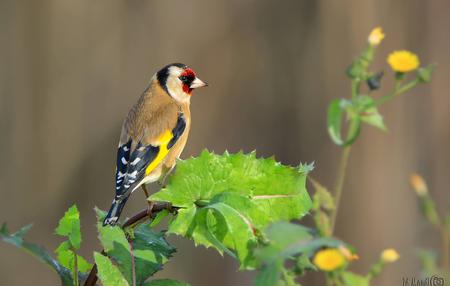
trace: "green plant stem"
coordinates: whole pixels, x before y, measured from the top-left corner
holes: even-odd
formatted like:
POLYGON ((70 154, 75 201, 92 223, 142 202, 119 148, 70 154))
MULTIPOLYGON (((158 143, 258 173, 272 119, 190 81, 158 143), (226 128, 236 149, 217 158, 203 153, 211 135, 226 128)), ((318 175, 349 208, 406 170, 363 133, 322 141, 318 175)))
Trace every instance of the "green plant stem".
POLYGON ((449 254, 450 248, 449 250, 450 239, 450 235, 449 230, 446 226, 441 226, 440 230, 441 232, 442 252, 441 263, 442 268, 445 272, 450 270, 449 265, 449 254))
POLYGON ((340 203, 341 198, 344 184, 345 180, 346 172, 350 154, 351 148, 350 146, 346 146, 348 147, 344 147, 341 157, 339 165, 338 173, 336 181, 334 198, 335 200, 335 207, 331 215, 331 234, 333 234, 335 228, 336 220, 340 203))
POLYGON ((79 286, 78 271, 78 261, 76 252, 74 248, 72 246, 71 250, 74 256, 74 263, 73 274, 74 284, 75 286, 79 286))
POLYGON ((399 81, 397 81, 394 89, 391 93, 387 95, 382 97, 375 101, 375 106, 378 106, 383 104, 391 100, 396 96, 406 92, 413 88, 418 84, 421 82, 417 79, 415 79, 406 84, 402 86, 400 86, 399 81))

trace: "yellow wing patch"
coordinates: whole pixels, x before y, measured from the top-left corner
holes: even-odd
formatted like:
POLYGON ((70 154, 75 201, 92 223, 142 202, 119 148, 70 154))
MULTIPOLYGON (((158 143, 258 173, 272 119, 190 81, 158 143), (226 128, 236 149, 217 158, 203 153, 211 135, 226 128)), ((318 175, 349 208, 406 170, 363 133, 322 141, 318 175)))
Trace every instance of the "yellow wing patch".
POLYGON ((162 134, 157 140, 159 145, 159 150, 158 154, 154 160, 150 163, 146 169, 145 174, 146 176, 150 174, 163 160, 167 155, 169 151, 167 147, 168 144, 173 137, 173 133, 169 130, 168 130, 162 134))

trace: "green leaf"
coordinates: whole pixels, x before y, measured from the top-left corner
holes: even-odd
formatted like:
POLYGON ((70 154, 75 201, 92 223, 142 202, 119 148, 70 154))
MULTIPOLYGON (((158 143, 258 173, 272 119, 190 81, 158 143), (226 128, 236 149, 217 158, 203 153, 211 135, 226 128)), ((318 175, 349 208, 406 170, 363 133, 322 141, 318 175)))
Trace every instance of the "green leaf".
POLYGON ((199 157, 178 162, 176 175, 170 177, 170 181, 164 189, 149 198, 154 201, 169 201, 175 206, 181 208, 175 218, 169 225, 169 232, 191 238, 197 244, 215 248, 221 253, 226 252, 231 254, 235 253, 244 267, 252 267, 251 250, 256 241, 258 235, 264 227, 273 222, 298 218, 306 214, 311 207, 311 201, 305 186, 307 168, 303 164, 298 168, 283 166, 272 158, 264 159, 257 159, 254 153, 248 154, 239 153, 218 155, 204 151, 199 157))
POLYGON ((80 222, 79 213, 77 209, 76 205, 73 205, 65 214, 63 218, 60 219, 58 227, 55 230, 56 234, 68 237, 71 244, 76 250, 80 248, 81 241, 80 222))
POLYGON ((158 280, 153 280, 145 283, 144 286, 190 286, 190 284, 184 282, 180 282, 175 280, 167 279, 156 279, 158 280))
POLYGON ((421 83, 427 83, 431 82, 432 74, 436 65, 430 65, 426 67, 422 67, 417 70, 417 77, 421 83))
POLYGON ((225 246, 236 251, 238 257, 243 267, 252 267, 254 263, 252 260, 251 251, 256 245, 256 238, 254 232, 254 227, 249 219, 235 209, 224 203, 215 203, 208 206, 207 208, 216 211, 223 219, 224 223, 226 223, 226 231, 224 238, 229 234, 229 239, 223 239, 222 241, 225 246))
POLYGON ((346 271, 341 274, 344 285, 349 286, 369 286, 369 278, 350 272, 346 271))
POLYGON ((120 227, 116 226, 113 227, 109 226, 103 227, 102 223, 104 212, 96 210, 98 217, 98 226, 99 238, 104 250, 112 260, 116 263, 118 268, 127 280, 129 284, 132 284, 133 274, 133 266, 134 264, 137 285, 141 285, 152 275, 156 272, 162 269, 162 265, 167 262, 176 249, 169 245, 165 239, 164 233, 151 230, 151 222, 142 223, 134 229, 130 229, 131 242, 129 242, 125 233, 120 227))
POLYGON ((129 286, 129 284, 125 278, 124 278, 119 270, 108 258, 97 252, 95 252, 94 255, 95 263, 97 264, 98 272, 98 276, 104 286, 129 286))
POLYGON ((254 285, 257 286, 269 286, 278 285, 276 284, 280 281, 282 270, 283 272, 283 265, 282 260, 277 260, 270 263, 265 264, 259 272, 255 278, 254 285))
POLYGON ((356 103, 356 107, 358 110, 360 117, 361 121, 373 126, 382 130, 386 130, 386 127, 384 123, 382 115, 379 112, 376 106, 375 105, 375 100, 372 98, 366 95, 362 96, 358 96, 356 103))
POLYGON ((170 212, 166 209, 163 210, 157 213, 156 217, 153 219, 152 219, 150 227, 154 227, 160 223, 169 213, 170 212))
POLYGON ((35 257, 39 260, 49 265, 52 269, 56 271, 60 277, 61 281, 64 286, 72 286, 74 282, 73 281, 70 270, 63 266, 54 259, 51 256, 45 249, 40 246, 28 242, 23 239, 24 236, 28 231, 31 227, 31 225, 25 226, 15 233, 11 234, 7 228, 6 224, 3 224, 0 230, 0 238, 5 242, 13 245, 26 251, 35 257))
POLYGON ((435 202, 432 197, 428 194, 427 195, 419 197, 419 201, 421 209, 422 212, 426 219, 432 224, 439 227, 441 223, 441 220, 437 211, 436 205, 435 202))
POLYGON ((334 143, 340 146, 342 146, 344 143, 341 137, 341 125, 343 114, 343 112, 340 105, 341 101, 340 99, 335 99, 330 103, 328 108, 327 119, 328 131, 330 136, 334 143))
MULTIPOLYGON (((74 270, 74 253, 71 249, 70 246, 70 242, 66 241, 64 243, 63 241, 55 251, 58 260, 61 264, 62 265, 72 271, 74 270)), ((83 273, 87 273, 92 267, 92 265, 85 260, 82 256, 78 255, 77 256, 77 267, 79 272, 83 273)))
POLYGON ((298 274, 302 275, 305 271, 306 270, 317 270, 317 267, 312 263, 307 255, 299 255, 296 262, 296 267, 299 272, 301 272, 298 274))
POLYGON ((102 245, 103 249, 108 255, 111 258, 116 262, 119 269, 129 283, 132 284, 133 266, 133 262, 130 245, 124 232, 119 226, 106 226, 104 227, 99 217, 97 227, 99 235, 99 239, 102 245))
POLYGON ((136 278, 137 285, 141 285, 152 275, 156 272, 162 269, 162 265, 168 261, 168 260, 176 250, 175 248, 168 244, 164 237, 164 233, 155 233, 150 227, 150 222, 139 225, 134 231, 133 248, 133 254, 135 262, 136 278))
POLYGON ((340 146, 349 146, 355 141, 359 134, 360 128, 360 117, 356 114, 351 114, 351 110, 352 104, 346 100, 340 99, 334 99, 329 105, 327 115, 327 120, 328 132, 330 136, 334 143, 340 146), (344 110, 347 110, 347 114, 350 120, 348 129, 346 139, 344 140, 341 135, 342 130, 342 122, 344 114, 344 110))
POLYGON ((326 210, 331 210, 335 209, 334 200, 328 189, 317 181, 311 178, 309 178, 309 179, 313 186, 315 190, 315 192, 313 198, 313 208, 318 210, 319 208, 323 208, 326 210))

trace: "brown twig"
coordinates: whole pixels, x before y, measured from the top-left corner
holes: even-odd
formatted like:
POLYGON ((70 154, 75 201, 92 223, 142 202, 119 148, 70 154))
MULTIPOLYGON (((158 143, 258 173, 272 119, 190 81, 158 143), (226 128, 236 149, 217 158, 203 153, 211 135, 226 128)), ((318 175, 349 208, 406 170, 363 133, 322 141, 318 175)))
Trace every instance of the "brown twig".
MULTIPOLYGON (((172 206, 171 202, 155 202, 150 212, 149 213, 149 209, 144 209, 140 211, 125 221, 122 226, 122 229, 128 227, 134 226, 148 219, 153 219, 156 215, 158 213, 164 210, 167 210, 172 213, 176 212, 177 208, 172 206)), ((98 265, 94 264, 83 286, 95 286, 98 279, 97 274, 97 266, 98 265)), ((100 252, 104 255, 106 255, 105 251, 100 252)))

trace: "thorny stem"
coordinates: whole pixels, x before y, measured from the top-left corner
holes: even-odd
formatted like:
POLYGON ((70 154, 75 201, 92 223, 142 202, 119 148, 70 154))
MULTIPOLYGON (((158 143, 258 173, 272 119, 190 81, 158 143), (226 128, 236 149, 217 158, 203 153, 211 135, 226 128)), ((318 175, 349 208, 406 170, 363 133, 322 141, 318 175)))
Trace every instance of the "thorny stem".
POLYGON ((332 212, 331 217, 331 233, 333 233, 335 228, 336 220, 340 202, 344 185, 347 167, 348 164, 351 147, 347 146, 348 147, 344 147, 343 151, 339 165, 338 173, 336 181, 335 190, 335 207, 332 212))
MULTIPOLYGON (((158 212, 165 210, 167 210, 172 213, 175 213, 178 209, 177 207, 173 207, 170 202, 155 202, 153 206, 150 215, 147 208, 140 211, 134 215, 130 218, 126 220, 122 226, 122 229, 129 227, 134 227, 137 225, 150 218, 151 219, 155 217, 158 212)), ((97 266, 98 265, 94 264, 83 286, 95 286, 98 278, 97 275, 97 266)), ((106 255, 106 254, 103 250, 101 254, 106 255)))

